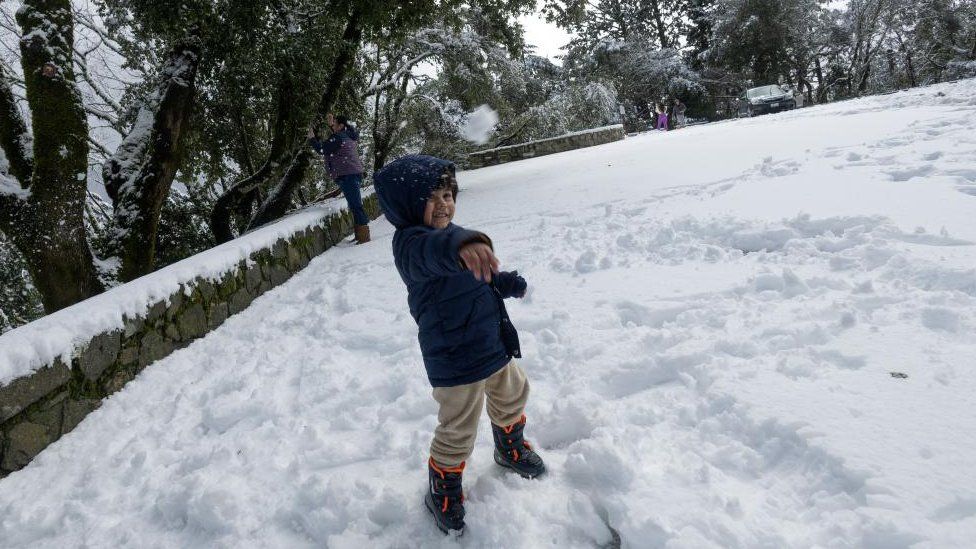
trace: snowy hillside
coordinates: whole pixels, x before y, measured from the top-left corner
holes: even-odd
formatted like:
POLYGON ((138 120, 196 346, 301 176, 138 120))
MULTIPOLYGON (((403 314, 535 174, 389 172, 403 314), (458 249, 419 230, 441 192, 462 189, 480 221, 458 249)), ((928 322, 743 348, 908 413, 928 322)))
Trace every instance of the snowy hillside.
POLYGON ((374 243, 331 250, 207 337, 155 364, 27 467, 0 482, 0 539, 5 547, 601 547, 618 537, 623 547, 964 547, 976 540, 976 269, 976 81, 966 82, 662 134, 645 134, 612 144, 463 173, 456 222, 489 233, 505 266, 518 269, 530 283, 530 297, 508 306, 523 339, 524 365, 532 383, 527 430, 552 472, 539 481, 522 481, 493 464, 487 418, 465 475, 468 530, 458 543, 441 536, 423 507, 428 445, 436 419, 403 287, 392 265, 389 224, 374 222, 374 243))

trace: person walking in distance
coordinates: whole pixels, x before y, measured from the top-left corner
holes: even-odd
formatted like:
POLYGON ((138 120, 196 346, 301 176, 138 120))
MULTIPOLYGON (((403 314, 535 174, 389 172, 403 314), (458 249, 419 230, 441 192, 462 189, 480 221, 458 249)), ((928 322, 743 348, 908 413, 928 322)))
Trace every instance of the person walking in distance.
POLYGON ((674 124, 675 129, 682 128, 686 125, 686 118, 685 114, 686 110, 686 105, 676 98, 674 101, 673 110, 674 115, 675 119, 674 124))
POLYGON ((326 121, 332 133, 328 139, 321 141, 310 127, 309 132, 309 143, 315 151, 324 157, 329 174, 340 188, 346 200, 354 219, 354 229, 356 244, 362 244, 370 241, 369 218, 364 209, 361 193, 362 175, 364 171, 358 152, 358 132, 345 116, 328 113, 326 121))

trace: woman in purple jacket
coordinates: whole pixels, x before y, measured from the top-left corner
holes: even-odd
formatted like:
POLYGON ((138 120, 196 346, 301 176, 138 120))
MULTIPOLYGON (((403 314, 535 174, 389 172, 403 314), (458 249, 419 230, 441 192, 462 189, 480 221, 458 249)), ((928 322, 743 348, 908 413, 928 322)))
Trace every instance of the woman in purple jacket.
POLYGON ((355 127, 349 123, 345 116, 333 116, 330 112, 326 121, 332 131, 331 136, 324 141, 319 140, 310 128, 309 143, 318 153, 324 156, 329 174, 343 192, 355 223, 355 238, 358 245, 370 241, 369 220, 362 203, 361 190, 362 175, 364 170, 357 148, 359 134, 355 127))

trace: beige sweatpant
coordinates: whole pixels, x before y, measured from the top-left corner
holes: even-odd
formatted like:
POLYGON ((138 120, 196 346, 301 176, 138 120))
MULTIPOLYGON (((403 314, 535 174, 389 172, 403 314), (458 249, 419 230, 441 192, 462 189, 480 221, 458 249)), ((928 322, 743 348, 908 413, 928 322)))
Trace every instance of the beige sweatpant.
POLYGON ((529 392, 529 385, 523 369, 513 361, 486 379, 470 384, 451 387, 434 387, 433 396, 439 405, 438 423, 430 448, 430 455, 440 467, 457 467, 471 456, 476 438, 479 418, 487 395, 487 412, 492 423, 504 427, 518 422, 523 414, 529 392))

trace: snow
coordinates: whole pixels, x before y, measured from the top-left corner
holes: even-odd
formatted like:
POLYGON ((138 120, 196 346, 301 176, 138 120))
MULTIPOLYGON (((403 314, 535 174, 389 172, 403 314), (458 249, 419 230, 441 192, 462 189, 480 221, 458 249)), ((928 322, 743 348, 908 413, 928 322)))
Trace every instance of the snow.
POLYGON ((481 105, 473 111, 467 114, 463 123, 459 130, 464 139, 479 145, 487 143, 499 120, 497 112, 487 105, 481 105))
MULTIPOLYGON (((339 211, 344 203, 339 198, 297 212, 276 223, 258 229, 231 241, 114 288, 83 302, 64 309, 0 335, 0 384, 5 384, 50 363, 57 357, 68 363, 75 348, 86 343, 100 333, 124 327, 124 317, 143 316, 151 304, 166 299, 179 290, 181 285, 198 277, 215 281, 243 260, 248 260, 253 252, 269 247, 280 238, 287 238, 314 225, 326 216, 339 211)), ((99 266, 108 269, 108 263, 99 266)))
POLYGON ((372 244, 332 249, 211 334, 152 366, 23 470, 0 481, 0 538, 13 547, 479 547, 607 547, 617 532, 623 547, 965 547, 976 537, 976 420, 973 416, 976 289, 976 81, 963 82, 667 133, 648 133, 609 144, 461 173, 457 222, 489 233, 506 268, 517 268, 530 283, 530 295, 508 307, 521 339, 532 390, 526 431, 550 466, 547 478, 525 482, 493 465, 487 419, 465 474, 468 530, 460 540, 446 539, 435 529, 420 501, 426 488, 425 463, 436 411, 422 367, 413 321, 390 252, 391 226, 374 221, 372 244))
POLYGON ((26 201, 30 196, 30 190, 22 188, 16 179, 0 171, 0 194, 13 196, 26 201))

